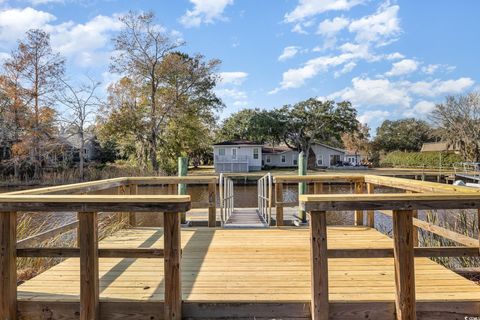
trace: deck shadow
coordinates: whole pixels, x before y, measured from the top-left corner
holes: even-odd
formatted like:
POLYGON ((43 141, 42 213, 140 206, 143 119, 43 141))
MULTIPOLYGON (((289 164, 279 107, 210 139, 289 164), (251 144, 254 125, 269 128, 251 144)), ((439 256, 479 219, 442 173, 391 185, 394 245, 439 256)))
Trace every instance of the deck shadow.
MULTIPOLYGON (((136 260, 135 258, 124 258, 113 267, 100 278, 100 280, 104 286, 100 287, 100 292, 102 292, 106 289, 126 271, 136 260)), ((163 229, 157 229, 154 233, 145 240, 138 248, 149 248, 153 246, 164 234, 163 229)))

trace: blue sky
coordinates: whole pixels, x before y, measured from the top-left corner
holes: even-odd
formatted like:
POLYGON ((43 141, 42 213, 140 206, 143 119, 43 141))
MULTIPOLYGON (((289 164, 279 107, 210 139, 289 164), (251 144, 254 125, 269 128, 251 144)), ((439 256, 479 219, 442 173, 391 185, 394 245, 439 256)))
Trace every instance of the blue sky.
POLYGON ((223 80, 216 89, 227 105, 220 118, 246 107, 272 108, 311 97, 350 100, 359 111, 359 120, 375 128, 385 119, 394 119, 412 116, 428 119, 428 112, 448 94, 459 94, 478 89, 480 65, 478 60, 480 20, 476 17, 480 9, 480 1, 469 0, 445 1, 432 0, 412 1, 337 0, 167 0, 156 1, 96 0, 0 0, 0 59, 4 59, 24 32, 30 28, 42 28, 51 33, 53 46, 68 58, 68 71, 70 79, 78 79, 85 75, 97 78, 106 86, 117 77, 108 72, 109 57, 112 49, 110 39, 120 28, 118 16, 130 10, 152 10, 156 13, 158 22, 171 37, 186 40, 184 51, 222 60, 220 71, 223 80))

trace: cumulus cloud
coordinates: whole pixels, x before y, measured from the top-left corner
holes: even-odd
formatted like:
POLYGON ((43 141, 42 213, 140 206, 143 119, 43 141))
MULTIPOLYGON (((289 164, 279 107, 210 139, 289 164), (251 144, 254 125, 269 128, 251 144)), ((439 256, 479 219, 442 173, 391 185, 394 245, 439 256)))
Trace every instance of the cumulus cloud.
POLYGON ((386 119, 390 114, 391 113, 385 110, 370 110, 372 111, 367 111, 357 117, 358 121, 363 124, 367 124, 371 122, 372 120, 376 120, 376 122, 380 122, 386 119))
POLYGON ((202 24, 209 24, 219 20, 225 20, 225 17, 223 17, 223 13, 226 7, 233 4, 233 0, 189 0, 194 6, 192 10, 187 10, 186 12, 179 20, 184 26, 188 28, 193 27, 197 27, 202 24))
POLYGON ((29 0, 30 3, 35 6, 40 5, 56 3, 63 3, 66 1, 62 0, 29 0))
POLYGON ((44 29, 51 32, 52 36, 52 44, 58 51, 67 56, 74 58, 78 64, 85 66, 104 63, 110 55, 110 52, 104 50, 110 40, 112 32, 120 30, 121 24, 116 15, 112 17, 100 15, 83 24, 75 24, 70 22, 55 26, 48 26, 44 29), (77 40, 82 38, 82 42, 77 40))
POLYGON ((437 99, 442 99, 445 95, 462 93, 472 87, 475 82, 469 78, 464 78, 445 80, 419 81, 415 82, 405 81, 392 81, 388 79, 376 79, 356 77, 352 79, 352 85, 339 91, 333 93, 329 97, 333 99, 338 98, 351 101, 354 105, 361 106, 393 106, 399 107, 405 112, 409 112, 426 113, 431 111, 433 107, 432 103, 425 100, 425 97, 437 99), (412 101, 421 100, 416 105, 412 107, 412 101))
POLYGON ((221 84, 228 84, 239 85, 243 83, 248 76, 248 73, 244 72, 236 71, 238 72, 223 72, 219 73, 221 80, 221 84))
POLYGON ((334 77, 337 78, 344 74, 351 72, 356 66, 357 64, 354 62, 350 62, 346 64, 345 64, 341 70, 334 73, 334 77))
POLYGON ((19 38, 23 37, 26 31, 37 28, 44 28, 47 24, 56 20, 55 16, 49 13, 29 7, 21 9, 13 8, 0 11, 0 42, 4 43, 8 46, 16 42, 19 38))
POLYGON ((430 101, 422 100, 418 102, 413 106, 412 110, 406 110, 408 111, 404 113, 405 116, 409 116, 409 117, 413 116, 424 115, 431 113, 435 108, 435 103, 434 103, 430 101))
POLYGON ((402 82, 401 85, 405 87, 414 94, 422 96, 430 97, 441 96, 449 94, 459 94, 464 92, 470 88, 474 85, 474 80, 467 77, 463 77, 458 79, 441 80, 437 79, 430 81, 406 82, 402 82))
POLYGON ((287 46, 289 47, 285 47, 282 53, 278 58, 279 61, 284 61, 294 57, 299 52, 301 48, 296 46, 287 46))
POLYGON ((317 32, 317 33, 322 35, 324 36, 331 37, 335 35, 340 31, 348 26, 350 22, 347 18, 341 17, 337 17, 331 20, 327 19, 321 22, 318 27, 317 32))
POLYGON ((350 100, 354 105, 373 106, 400 106, 409 107, 411 100, 411 98, 406 90, 395 85, 387 79, 380 79, 360 78, 356 77, 352 79, 352 86, 336 92, 331 95, 334 98, 340 98, 343 100, 350 100))
POLYGON ((382 46, 396 40, 401 31, 400 24, 400 20, 398 17, 399 5, 391 5, 386 4, 381 6, 380 6, 376 13, 374 14, 363 17, 357 20, 352 21, 349 26, 349 31, 356 34, 355 37, 356 41, 360 43, 366 42, 371 43, 376 43, 377 46, 382 46))
POLYGON ((398 76, 408 74, 413 72, 417 70, 418 68, 419 63, 417 61, 410 59, 404 59, 400 61, 393 63, 391 70, 385 73, 386 76, 398 76))
POLYGON ((50 33, 52 47, 64 55, 72 59, 76 63, 81 66, 90 66, 96 64, 104 64, 108 59, 110 55, 110 51, 106 48, 111 40, 112 33, 120 29, 121 25, 117 15, 109 16, 99 15, 84 23, 76 23, 71 21, 55 24, 57 18, 53 15, 47 12, 28 7, 23 9, 11 8, 0 11, 0 42, 5 47, 12 47, 18 39, 24 38, 25 34, 29 29, 36 28, 42 29, 50 33))
POLYGON ((314 16, 321 13, 329 11, 344 11, 349 10, 353 7, 366 1, 364 0, 300 0, 294 10, 286 14, 284 18, 285 22, 298 22, 314 16))

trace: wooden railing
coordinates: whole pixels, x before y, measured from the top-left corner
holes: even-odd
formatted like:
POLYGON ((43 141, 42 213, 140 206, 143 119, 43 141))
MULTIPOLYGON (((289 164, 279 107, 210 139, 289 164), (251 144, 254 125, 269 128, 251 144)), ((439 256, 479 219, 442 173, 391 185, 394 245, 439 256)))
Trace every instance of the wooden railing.
MULTIPOLYGON (((188 176, 186 177, 125 177, 65 185, 24 190, 12 192, 4 193, 4 195, 56 195, 85 194, 108 191, 108 195, 139 195, 138 188, 145 186, 167 185, 167 193, 170 195, 177 195, 178 184, 203 185, 208 185, 208 198, 206 202, 193 202, 191 207, 208 207, 208 227, 216 227, 216 191, 217 177, 213 176, 196 177, 188 176)), ((75 220, 67 223, 17 241, 17 247, 24 247, 34 245, 56 237, 79 228, 79 220, 75 220)), ((137 225, 136 212, 124 212, 128 217, 128 225, 134 227, 137 225)), ((100 212, 99 218, 105 213, 100 212)), ((181 221, 184 222, 183 216, 181 221)))
POLYGON ((190 209, 190 196, 156 196, 106 195, 0 195, 0 319, 16 319, 17 305, 17 294, 16 257, 80 257, 80 319, 99 319, 99 276, 98 257, 164 258, 165 300, 164 308, 165 319, 181 319, 181 292, 180 265, 181 253, 180 230, 180 215, 190 209), (164 212, 164 248, 119 249, 98 249, 98 231, 97 220, 99 211, 112 213, 121 212, 164 212), (43 212, 60 211, 78 211, 79 223, 79 235, 78 247, 58 248, 17 248, 16 229, 17 213, 27 211, 43 212))
POLYGON ((328 258, 367 258, 392 257, 392 249, 346 249, 328 250, 326 227, 326 211, 358 210, 392 210, 393 228, 393 254, 395 267, 396 301, 396 319, 416 319, 414 261, 414 257, 465 256, 479 256, 478 239, 476 247, 414 247, 414 227, 413 222, 414 210, 431 209, 480 209, 480 195, 474 194, 447 193, 443 194, 430 193, 420 194, 380 194, 358 195, 306 195, 300 196, 301 208, 310 213, 312 268, 312 290, 311 307, 312 319, 328 319, 329 314, 328 291, 328 258))

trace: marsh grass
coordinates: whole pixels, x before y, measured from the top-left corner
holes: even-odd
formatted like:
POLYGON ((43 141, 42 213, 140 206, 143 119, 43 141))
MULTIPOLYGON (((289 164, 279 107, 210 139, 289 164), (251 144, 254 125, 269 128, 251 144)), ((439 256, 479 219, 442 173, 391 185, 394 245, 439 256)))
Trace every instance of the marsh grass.
MULTIPOLYGON (((51 214, 23 213, 18 216, 17 221, 17 239, 20 240, 60 226, 67 222, 64 216, 68 215, 71 222, 76 215, 72 213, 66 213, 65 215, 51 214)), ((17 282, 20 283, 32 278, 62 261, 66 258, 29 258, 19 257, 17 260, 17 282)), ((128 227, 128 217, 123 214, 104 214, 99 217, 98 229, 99 235, 99 240, 103 239, 113 234, 119 230, 128 227)), ((75 229, 58 235, 40 243, 35 247, 76 247, 77 237, 77 230, 75 229)))
MULTIPOLYGON (((476 210, 442 210, 438 211, 425 211, 424 219, 428 222, 470 237, 478 240, 478 222, 476 210)), ((446 257, 444 258, 431 258, 435 261, 445 266, 450 269, 455 269, 473 267, 480 267, 480 259, 476 257, 446 257)), ((457 243, 435 234, 421 229, 419 229, 419 240, 421 246, 429 246, 433 247, 444 246, 459 246, 457 243)))

